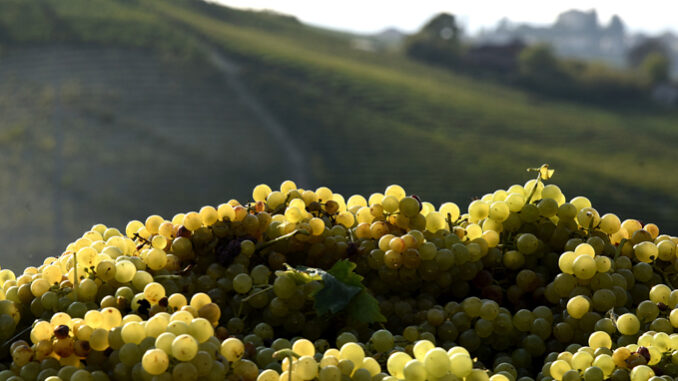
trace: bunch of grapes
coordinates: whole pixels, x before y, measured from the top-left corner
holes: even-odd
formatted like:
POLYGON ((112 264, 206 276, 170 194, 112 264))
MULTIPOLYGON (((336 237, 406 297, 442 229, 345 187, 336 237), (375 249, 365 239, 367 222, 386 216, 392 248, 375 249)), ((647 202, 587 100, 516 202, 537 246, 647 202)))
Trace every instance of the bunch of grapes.
POLYGON ((0 381, 176 380, 285 381, 436 381, 621 380, 641 381, 678 378, 678 293, 673 284, 678 281, 677 237, 661 234, 658 226, 599 212, 581 195, 568 200, 557 185, 546 184, 553 172, 543 165, 534 179, 483 195, 463 209, 451 201, 437 207, 395 185, 367 196, 353 195, 347 199, 324 186, 311 191, 285 180, 276 191, 264 184, 254 187, 251 202, 232 201, 167 218, 157 215, 129 222, 122 231, 99 223, 69 244, 63 252, 19 273, 0 269, 0 381))

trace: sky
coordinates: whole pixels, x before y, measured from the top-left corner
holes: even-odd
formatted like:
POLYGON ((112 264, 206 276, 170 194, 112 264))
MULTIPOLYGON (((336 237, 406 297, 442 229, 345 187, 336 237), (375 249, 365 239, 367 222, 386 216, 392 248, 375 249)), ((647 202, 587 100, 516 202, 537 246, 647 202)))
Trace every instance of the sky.
POLYGON ((348 0, 334 1, 312 0, 212 0, 229 6, 261 10, 268 9, 295 16, 303 22, 332 29, 361 33, 371 33, 380 31, 389 27, 395 27, 405 32, 414 32, 435 14, 445 11, 458 16, 466 32, 473 34, 481 29, 495 26, 498 21, 505 17, 514 22, 544 25, 553 23, 560 12, 571 9, 587 10, 596 9, 601 23, 607 24, 613 14, 618 14, 624 21, 629 30, 636 32, 640 31, 653 34, 670 30, 678 32, 678 0, 646 0, 642 1, 618 0, 583 1, 579 0, 515 0, 509 1, 469 0, 462 2, 450 0, 390 0, 348 0))

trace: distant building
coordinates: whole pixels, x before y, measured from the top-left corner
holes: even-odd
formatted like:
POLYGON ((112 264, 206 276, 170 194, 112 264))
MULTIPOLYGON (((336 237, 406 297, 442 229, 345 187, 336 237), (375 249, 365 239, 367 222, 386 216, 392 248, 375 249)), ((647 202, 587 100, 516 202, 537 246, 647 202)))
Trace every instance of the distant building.
MULTIPOLYGON (((546 43, 551 45, 559 56, 587 60, 599 60, 616 67, 627 67, 627 53, 630 48, 647 37, 640 35, 632 35, 628 33, 622 19, 616 15, 612 17, 607 25, 602 25, 595 10, 584 11, 578 10, 569 10, 558 15, 556 21, 551 26, 535 26, 524 24, 515 24, 506 19, 502 19, 495 29, 485 30, 473 38, 475 44, 503 44, 519 39, 527 44, 546 43)), ((672 72, 674 78, 678 78, 678 37, 670 32, 659 37, 671 52, 672 72)))

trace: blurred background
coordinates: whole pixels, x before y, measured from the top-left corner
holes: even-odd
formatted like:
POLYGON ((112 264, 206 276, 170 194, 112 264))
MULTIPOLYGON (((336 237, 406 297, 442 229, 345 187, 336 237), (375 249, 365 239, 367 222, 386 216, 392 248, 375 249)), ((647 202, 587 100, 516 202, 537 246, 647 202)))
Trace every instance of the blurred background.
POLYGON ((391 8, 388 2, 345 2, 320 10, 319 2, 227 1, 218 4, 195 0, 0 0, 0 259, 2 267, 19 270, 57 254, 96 222, 123 229, 127 221, 157 213, 165 217, 234 199, 249 201, 254 185, 265 182, 275 188, 287 178, 308 189, 324 185, 345 195, 379 193, 392 182, 430 202, 454 201, 464 208, 473 198, 532 178, 524 169, 548 163, 557 170, 554 180, 568 198, 586 194, 600 212, 657 223, 664 232, 678 234, 678 178, 675 174, 678 136, 678 24, 671 24, 672 11, 645 2, 628 5, 606 3, 604 12, 550 1, 545 9, 483 5, 447 9, 444 2, 422 2, 409 8, 391 8), (558 3, 563 13, 552 13, 558 3))

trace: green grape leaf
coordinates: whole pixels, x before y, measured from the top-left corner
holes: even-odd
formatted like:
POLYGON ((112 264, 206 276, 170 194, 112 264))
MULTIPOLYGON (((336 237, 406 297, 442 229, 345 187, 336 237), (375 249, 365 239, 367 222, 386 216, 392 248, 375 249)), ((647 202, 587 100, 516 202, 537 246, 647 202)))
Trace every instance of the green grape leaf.
POLYGON ((381 314, 378 301, 364 289, 360 293, 353 298, 347 309, 348 316, 362 323, 385 322, 387 321, 385 316, 381 314))
POLYGON ((352 272, 356 265, 348 261, 339 261, 327 272, 322 273, 323 288, 316 292, 315 296, 315 308, 320 316, 328 312, 334 314, 347 308, 355 296, 362 291, 364 287, 359 281, 363 278, 352 272))
POLYGON ((322 280, 322 287, 312 294, 315 304, 315 308, 318 315, 335 314, 342 311, 347 313, 349 317, 361 322, 369 323, 386 321, 385 317, 380 313, 379 305, 376 299, 366 291, 365 287, 362 283, 363 277, 355 272, 356 264, 348 260, 342 260, 336 262, 330 270, 326 271, 320 269, 304 266, 288 267, 287 272, 291 272, 298 283, 307 283, 314 280, 322 280))
POLYGON ((340 281, 349 285, 364 288, 362 283, 363 277, 360 275, 353 272, 353 271, 357 266, 356 264, 348 260, 342 260, 336 262, 328 272, 340 281))

